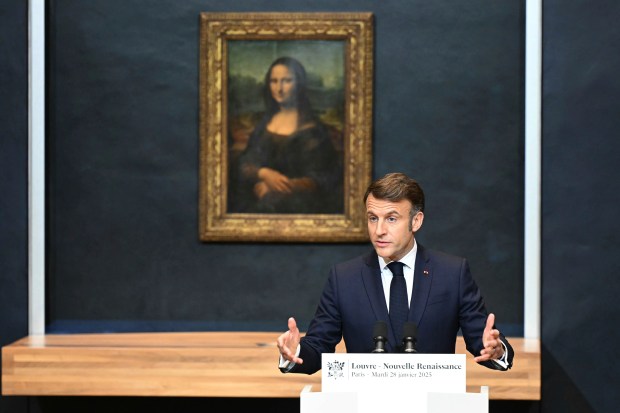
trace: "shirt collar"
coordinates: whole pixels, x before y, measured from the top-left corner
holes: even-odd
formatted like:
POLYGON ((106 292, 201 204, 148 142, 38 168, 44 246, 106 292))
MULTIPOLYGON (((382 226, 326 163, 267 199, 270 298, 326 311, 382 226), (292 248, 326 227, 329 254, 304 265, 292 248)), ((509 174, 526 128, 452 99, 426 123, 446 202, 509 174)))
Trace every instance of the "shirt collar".
MULTIPOLYGON (((415 261, 417 252, 417 243, 414 238, 414 245, 412 249, 403 257, 398 261, 401 262, 410 268, 413 269, 415 265, 415 261)), ((387 265, 393 261, 385 261, 384 258, 379 256, 379 263, 381 270, 385 269, 387 265)))

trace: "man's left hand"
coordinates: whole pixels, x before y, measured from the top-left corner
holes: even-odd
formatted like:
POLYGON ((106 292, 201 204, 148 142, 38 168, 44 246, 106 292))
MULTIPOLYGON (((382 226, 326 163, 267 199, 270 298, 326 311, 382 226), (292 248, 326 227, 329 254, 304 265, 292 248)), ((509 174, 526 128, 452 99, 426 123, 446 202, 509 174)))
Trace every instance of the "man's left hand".
POLYGON ((482 339, 484 348, 480 351, 480 356, 474 358, 474 361, 481 362, 495 359, 497 360, 502 358, 504 354, 504 347, 499 338, 500 334, 499 330, 494 328, 495 321, 495 317, 493 313, 488 316, 482 339))

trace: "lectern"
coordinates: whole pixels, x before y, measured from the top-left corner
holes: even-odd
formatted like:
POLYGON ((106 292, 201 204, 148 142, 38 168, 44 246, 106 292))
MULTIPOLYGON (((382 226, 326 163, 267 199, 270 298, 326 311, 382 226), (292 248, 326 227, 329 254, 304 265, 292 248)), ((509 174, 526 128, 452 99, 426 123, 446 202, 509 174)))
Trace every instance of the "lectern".
POLYGON ((333 353, 322 355, 321 392, 313 392, 310 386, 305 386, 300 395, 300 413, 373 413, 389 411, 405 411, 409 413, 488 413, 488 387, 482 385, 480 393, 466 393, 466 365, 465 354, 363 354, 333 353))

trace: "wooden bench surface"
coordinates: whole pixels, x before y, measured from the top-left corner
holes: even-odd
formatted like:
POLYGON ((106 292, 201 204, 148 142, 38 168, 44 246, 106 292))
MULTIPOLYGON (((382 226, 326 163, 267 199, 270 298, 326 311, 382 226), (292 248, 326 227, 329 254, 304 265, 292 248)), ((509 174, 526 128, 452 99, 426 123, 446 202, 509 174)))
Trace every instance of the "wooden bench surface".
MULTIPOLYGON (((41 396, 61 395, 86 396, 161 396, 297 398, 305 385, 312 385, 312 391, 321 391, 321 374, 283 374, 277 369, 278 356, 275 341, 279 333, 269 332, 193 332, 189 333, 134 333, 47 335, 26 337, 2 348, 2 395, 41 396)), ((540 400, 540 341, 521 338, 508 338, 515 351, 514 367, 508 372, 493 371, 476 364, 467 352, 467 392, 480 392, 480 386, 488 386, 491 400, 540 400)), ((466 353, 464 341, 460 337, 457 341, 457 353, 466 353)), ((345 351, 342 344, 337 351, 345 351)))

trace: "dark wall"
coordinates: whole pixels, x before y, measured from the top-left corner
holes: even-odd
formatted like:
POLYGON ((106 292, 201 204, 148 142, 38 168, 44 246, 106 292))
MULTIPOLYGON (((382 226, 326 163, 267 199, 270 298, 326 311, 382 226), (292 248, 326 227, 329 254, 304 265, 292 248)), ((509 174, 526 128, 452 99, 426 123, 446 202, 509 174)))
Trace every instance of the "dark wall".
POLYGON ((609 390, 620 388, 618 357, 611 356, 609 364, 596 362, 600 355, 613 353, 618 336, 616 330, 620 322, 618 299, 620 293, 618 253, 620 226, 618 216, 620 201, 620 176, 618 172, 620 116, 620 32, 616 23, 620 18, 620 4, 612 1, 589 2, 585 1, 555 1, 544 1, 543 135, 542 282, 543 405, 544 411, 615 412, 620 404, 619 392, 609 390))
MULTIPOLYGON (((0 3, 0 346, 6 345, 28 334, 28 152, 28 31, 27 2, 19 0, 8 0, 0 3)), ((0 411, 24 411, 26 404, 26 398, 8 398, 0 397, 0 411)))
POLYGON ((369 250, 369 244, 200 243, 198 239, 198 124, 199 12, 204 11, 369 11, 375 14, 375 70, 373 174, 376 178, 390 171, 402 171, 419 179, 427 194, 426 220, 418 238, 425 246, 468 257, 475 275, 504 332, 514 335, 522 334, 523 186, 523 2, 452 1, 435 4, 424 1, 358 2, 317 1, 308 6, 302 2, 280 1, 269 2, 169 1, 149 2, 147 8, 120 0, 92 2, 56 0, 50 6, 49 126, 49 259, 48 300, 51 331, 75 331, 179 329, 256 329, 281 331, 289 315, 296 315, 303 328, 311 318, 330 266, 369 250))

